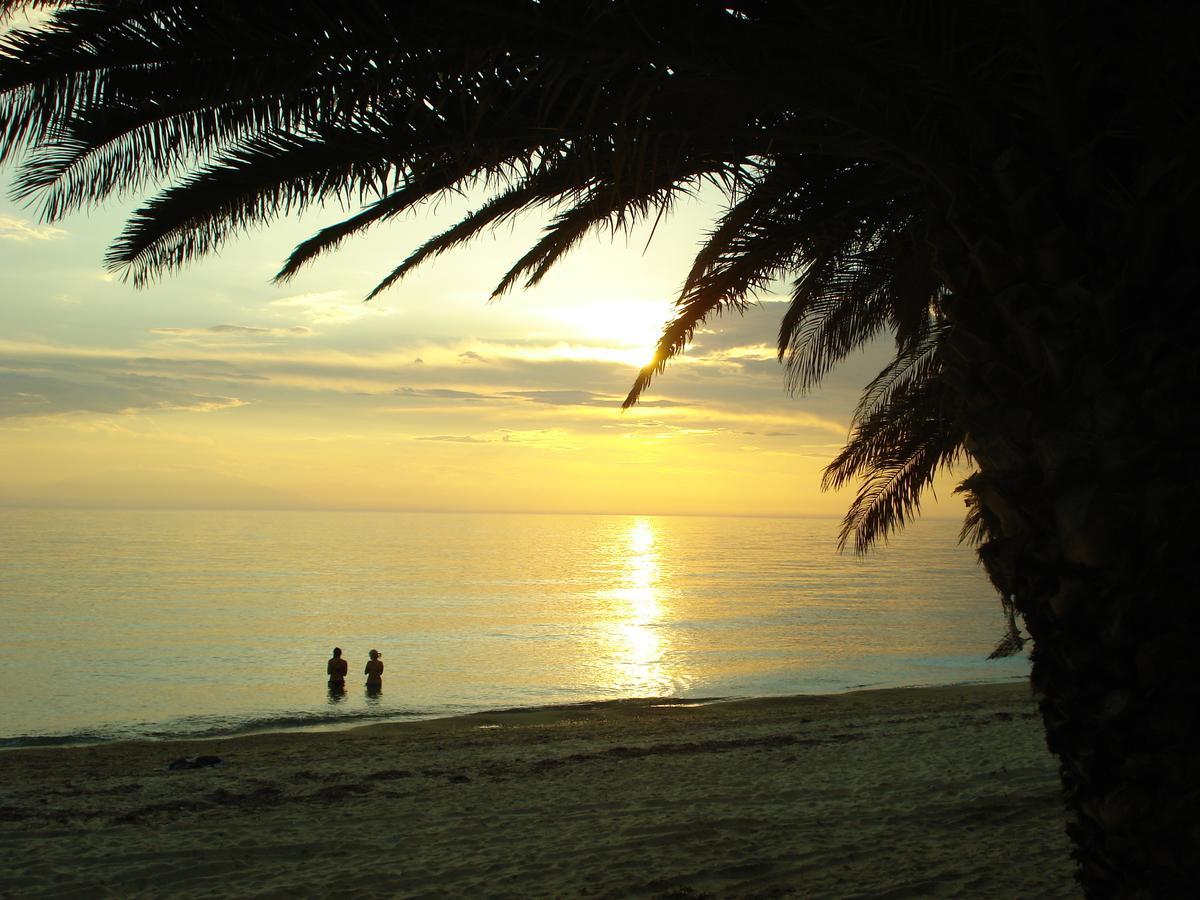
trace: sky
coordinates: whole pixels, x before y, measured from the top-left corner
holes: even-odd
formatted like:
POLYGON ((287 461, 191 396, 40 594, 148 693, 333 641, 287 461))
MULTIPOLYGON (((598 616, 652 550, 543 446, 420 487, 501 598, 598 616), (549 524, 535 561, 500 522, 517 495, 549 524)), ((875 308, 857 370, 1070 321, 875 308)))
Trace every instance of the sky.
MULTIPOLYGON (((841 515, 850 493, 821 493, 819 476, 844 441, 858 392, 887 361, 887 345, 878 344, 848 361, 810 396, 791 397, 773 347, 784 299, 769 293, 745 314, 714 319, 656 381, 637 408, 622 412, 619 404, 651 350, 705 230, 723 208, 718 192, 702 192, 657 226, 588 239, 535 288, 487 301, 493 285, 539 234, 547 219, 530 215, 426 264, 404 282, 366 304, 361 298, 410 250, 479 202, 478 196, 436 204, 348 243, 281 287, 269 281, 294 244, 347 213, 333 206, 278 221, 226 245, 222 252, 141 289, 105 272, 102 256, 138 197, 47 225, 35 209, 15 203, 0 179, 0 506, 41 506, 391 509, 635 514, 841 515)), ((946 480, 925 507, 933 515, 958 515, 962 508, 946 480)))

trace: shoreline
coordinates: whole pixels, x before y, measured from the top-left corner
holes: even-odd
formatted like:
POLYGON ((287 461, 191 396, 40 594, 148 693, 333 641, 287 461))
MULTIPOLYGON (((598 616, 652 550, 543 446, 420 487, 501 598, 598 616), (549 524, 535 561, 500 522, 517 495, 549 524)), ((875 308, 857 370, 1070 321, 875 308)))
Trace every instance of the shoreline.
POLYGON ((351 714, 335 715, 322 719, 319 713, 293 712, 221 731, 191 733, 139 734, 103 736, 90 733, 0 736, 0 755, 15 750, 42 749, 64 749, 103 746, 114 743, 145 742, 160 744, 175 742, 213 741, 268 734, 301 734, 348 731, 372 726, 447 719, 494 713, 567 710, 598 705, 648 702, 670 704, 708 704, 774 699, 837 696, 862 692, 1027 683, 1028 675, 1015 675, 1002 678, 941 683, 884 686, 858 685, 839 690, 811 693, 712 696, 708 697, 638 697, 584 700, 520 706, 503 706, 464 711, 397 714, 351 714), (306 724, 301 721, 309 718, 313 720, 306 724))
POLYGON ((125 741, 83 747, 17 748, 0 755, 0 879, 13 896, 251 896, 348 892, 367 897, 633 897, 1075 896, 1056 773, 1027 684, 1004 683, 885 689, 713 702, 616 701, 365 725, 340 731, 280 732, 190 741, 125 741), (171 772, 172 758, 219 754, 221 766, 171 772))

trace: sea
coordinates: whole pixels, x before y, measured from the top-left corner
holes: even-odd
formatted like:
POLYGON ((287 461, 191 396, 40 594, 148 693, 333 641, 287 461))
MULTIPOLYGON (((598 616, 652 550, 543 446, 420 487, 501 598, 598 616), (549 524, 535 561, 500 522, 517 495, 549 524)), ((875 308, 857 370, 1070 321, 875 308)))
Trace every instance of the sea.
POLYGON ((0 747, 217 736, 258 731, 340 728, 369 722, 445 716, 483 710, 653 697, 700 700, 1020 679, 1029 675, 1026 658, 986 659, 1005 628, 1000 604, 970 549, 957 543, 957 521, 922 519, 866 557, 837 552, 837 519, 368 512, 2 509, 0 513, 0 653, 9 678, 0 694, 0 747), (326 664, 334 645, 342 649, 351 671, 344 693, 327 688, 326 664), (368 693, 361 673, 372 648, 385 662, 382 692, 368 693))

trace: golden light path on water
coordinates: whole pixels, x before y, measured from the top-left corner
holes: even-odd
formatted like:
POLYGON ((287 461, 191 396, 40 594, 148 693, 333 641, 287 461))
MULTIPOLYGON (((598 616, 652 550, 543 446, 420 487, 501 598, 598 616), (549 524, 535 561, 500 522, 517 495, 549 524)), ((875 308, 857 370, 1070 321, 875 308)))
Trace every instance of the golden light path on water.
POLYGON ((649 696, 670 693, 676 680, 662 660, 669 649, 659 624, 670 612, 664 605, 660 584, 660 560, 655 529, 651 519, 637 518, 632 521, 613 552, 622 565, 621 584, 601 594, 610 603, 613 616, 610 659, 612 663, 611 687, 628 696, 649 696))
POLYGON ((1028 660, 987 661, 1004 621, 971 552, 955 544, 958 522, 925 522, 871 559, 836 555, 833 520, 169 510, 12 510, 1 510, 0 589, 6 659, 20 671, 41 671, 48 646, 71 661, 54 679, 26 679, 18 690, 0 694, 0 742, 59 736, 112 737, 225 734, 231 730, 458 714, 469 711, 639 697, 754 696, 1027 677, 1028 660), (354 681, 334 708, 328 705, 324 665, 334 644, 349 657, 354 681), (360 677, 371 647, 382 650, 387 668, 381 697, 365 696, 360 677))

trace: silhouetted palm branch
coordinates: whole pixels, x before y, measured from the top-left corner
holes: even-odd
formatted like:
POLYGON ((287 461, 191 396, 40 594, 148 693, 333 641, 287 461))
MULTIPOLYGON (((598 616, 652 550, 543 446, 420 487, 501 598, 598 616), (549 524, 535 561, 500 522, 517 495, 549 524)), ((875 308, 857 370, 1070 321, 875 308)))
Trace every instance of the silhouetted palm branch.
POLYGON ((1020 617, 1014 593, 1016 581, 1014 569, 1018 561, 1012 542, 1004 538, 997 518, 983 501, 983 494, 987 489, 987 477, 978 471, 964 480, 955 490, 965 498, 967 514, 958 540, 976 546, 979 558, 999 593, 1006 622, 1005 633, 987 658, 992 659, 1013 656, 1023 651, 1028 641, 1018 621, 1020 617))
POLYGON ((920 510, 920 497, 939 471, 950 468, 964 458, 964 435, 956 426, 954 396, 941 377, 938 353, 943 352, 950 331, 941 323, 932 323, 921 341, 903 352, 869 384, 855 414, 848 444, 827 468, 822 484, 837 489, 858 478, 863 481, 843 522, 839 541, 844 546, 853 536, 856 551, 861 553, 905 523, 920 510))

